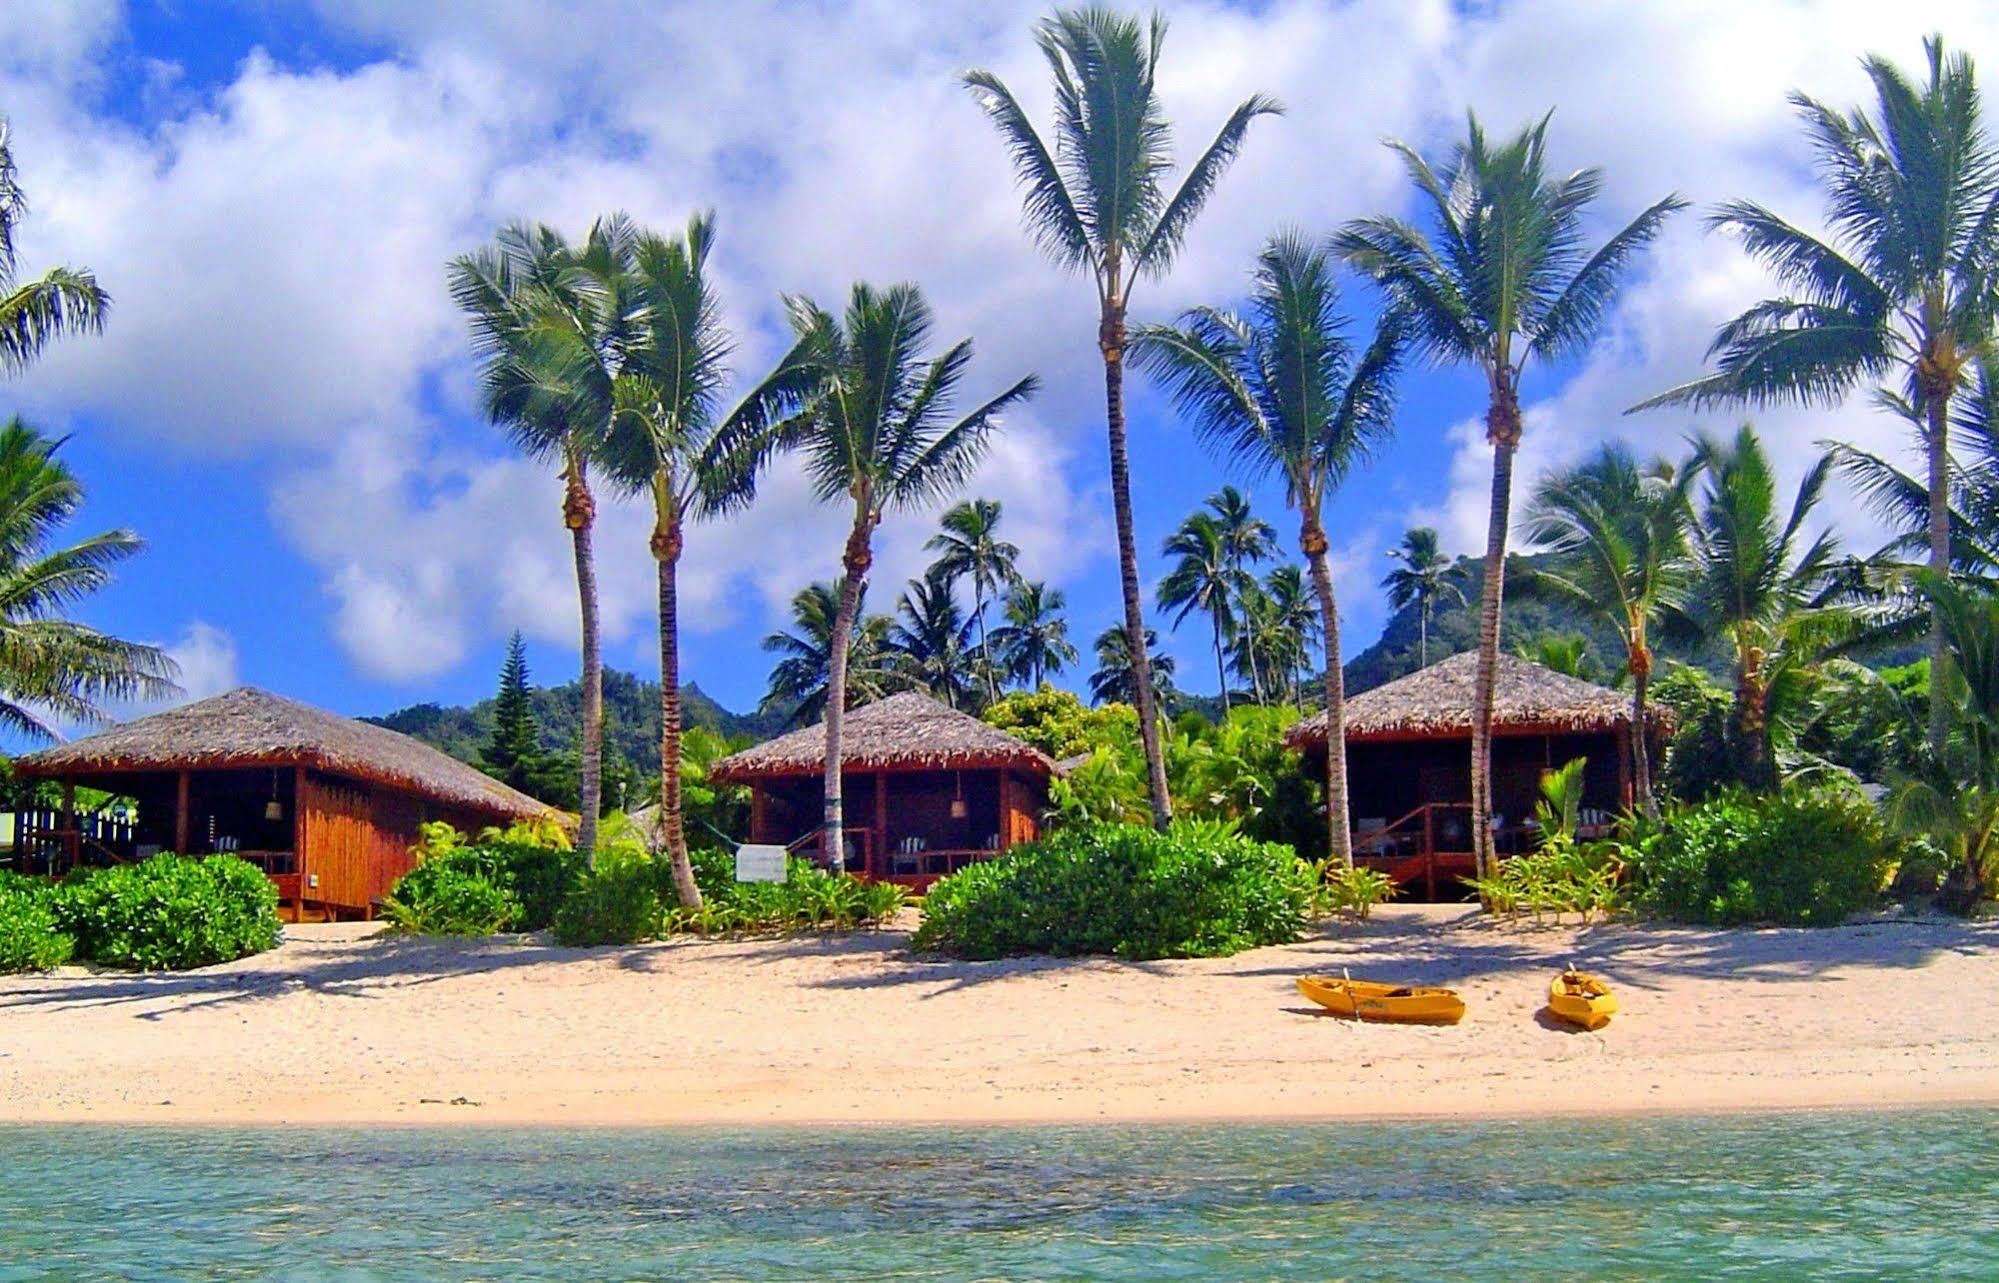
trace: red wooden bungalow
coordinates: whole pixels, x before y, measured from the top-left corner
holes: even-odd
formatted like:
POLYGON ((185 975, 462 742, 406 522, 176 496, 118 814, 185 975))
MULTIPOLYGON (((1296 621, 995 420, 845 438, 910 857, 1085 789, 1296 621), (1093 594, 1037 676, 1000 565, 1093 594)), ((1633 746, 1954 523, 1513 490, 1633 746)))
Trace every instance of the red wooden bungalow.
POLYGON ((19 776, 55 780, 62 786, 62 806, 16 815, 17 860, 33 871, 59 872, 79 864, 121 863, 164 850, 193 854, 228 852, 257 863, 271 877, 288 912, 363 917, 412 864, 419 823, 437 820, 468 830, 551 815, 551 808, 408 736, 245 686, 22 757, 15 764, 19 776), (75 805, 79 786, 123 800, 88 814, 75 805))
MULTIPOLYGON (((843 723, 843 799, 847 869, 860 875, 922 889, 937 878, 1035 837, 1055 763, 1031 745, 920 693, 906 691, 849 711, 843 723)), ((710 770, 711 779, 747 784, 751 791, 750 841, 815 851, 823 818, 825 727, 817 723, 718 761, 710 770)))
MULTIPOLYGON (((1434 899, 1450 882, 1475 872, 1470 830, 1470 741, 1476 654, 1468 651, 1351 698, 1346 705, 1349 792, 1357 862, 1378 868, 1434 899)), ((1628 695, 1553 671, 1513 655, 1499 655, 1493 726, 1493 800, 1497 844, 1502 855, 1531 848, 1537 833, 1532 818, 1543 772, 1585 758, 1583 816, 1586 826, 1600 828, 1633 802, 1630 747, 1634 712, 1628 695)), ((1294 725, 1286 742, 1304 753, 1315 778, 1324 778, 1327 716, 1322 712, 1294 725)), ((1656 763, 1668 728, 1667 712, 1649 709, 1651 743, 1656 763)))

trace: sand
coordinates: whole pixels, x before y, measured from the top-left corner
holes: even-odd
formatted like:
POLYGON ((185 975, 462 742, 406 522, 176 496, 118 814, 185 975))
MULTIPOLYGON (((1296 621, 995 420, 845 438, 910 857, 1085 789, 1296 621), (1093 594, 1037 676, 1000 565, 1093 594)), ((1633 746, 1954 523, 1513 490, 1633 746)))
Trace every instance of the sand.
POLYGON ((1887 920, 1823 931, 1719 931, 1640 925, 1540 927, 1493 924, 1460 907, 1394 906, 1366 925, 1326 925, 1302 943, 1224 959, 1135 964, 1093 959, 961 963, 910 956, 906 924, 878 933, 752 941, 689 941, 597 951, 562 950, 540 940, 444 941, 393 938, 365 925, 291 927, 275 952, 197 973, 145 976, 83 970, 0 978, 0 1120, 296 1124, 709 1124, 1470 1117, 1999 1103, 1999 925, 1887 920), (1348 967, 1357 975, 1460 987, 1471 1013, 1452 1029, 1358 1025, 1313 1014, 1292 988, 1293 977, 1348 967), (1625 1013, 1602 1033, 1571 1032, 1539 1015, 1551 971, 1572 958, 1614 982, 1625 1013))

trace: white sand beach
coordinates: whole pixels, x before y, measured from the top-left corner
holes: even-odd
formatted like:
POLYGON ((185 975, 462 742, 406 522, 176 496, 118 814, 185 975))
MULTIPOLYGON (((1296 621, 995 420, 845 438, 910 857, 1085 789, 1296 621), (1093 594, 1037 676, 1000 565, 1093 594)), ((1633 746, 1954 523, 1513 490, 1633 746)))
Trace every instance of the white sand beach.
POLYGON ((0 1119, 268 1123, 866 1123, 1494 1116, 1999 1103, 1999 924, 1885 921, 1830 930, 1720 931, 1639 925, 1541 927, 1496 925, 1459 906, 1398 906, 1363 926, 1327 925, 1299 944, 1224 959, 1135 964, 1093 959, 961 963, 909 956, 906 931, 751 941, 690 941, 589 952, 509 940, 458 942, 393 938, 365 925, 291 927, 281 948, 260 957, 184 975, 135 975, 82 970, 0 979, 0 1119), (1357 1025, 1313 1014, 1291 985, 1297 975, 1347 968, 1361 976, 1460 986, 1471 1013, 1453 1029, 1357 1025), (1539 1015, 1552 969, 1573 958, 1615 983, 1625 1014, 1599 1034, 1571 1032, 1539 1015))

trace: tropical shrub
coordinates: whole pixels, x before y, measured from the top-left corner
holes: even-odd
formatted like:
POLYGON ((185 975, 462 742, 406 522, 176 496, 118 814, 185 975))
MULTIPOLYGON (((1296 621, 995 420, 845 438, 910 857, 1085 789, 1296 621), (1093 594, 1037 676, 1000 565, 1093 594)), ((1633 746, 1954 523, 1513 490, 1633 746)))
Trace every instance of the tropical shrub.
POLYGON ((0 974, 45 971, 69 962, 74 954, 75 939, 59 929, 54 901, 59 890, 53 883, 0 871, 0 974))
POLYGON ((1012 734, 1059 761, 1104 748, 1113 748, 1137 739, 1136 711, 1128 704, 1112 703, 1090 708, 1074 693, 1043 684, 1039 690, 1010 692, 989 704, 979 716, 988 724, 1012 734))
POLYGON ((695 912, 673 907, 667 912, 666 929, 701 934, 780 933, 811 929, 852 929, 877 925, 894 917, 908 900, 901 886, 865 881, 852 876, 831 876, 804 859, 788 859, 786 880, 774 883, 736 883, 729 856, 707 862, 721 873, 703 885, 704 906, 695 912))
POLYGON ((1020 954, 1106 954, 1135 959, 1223 955, 1298 938, 1313 904, 1313 872, 1288 847, 1253 841, 1225 822, 1180 821, 1163 834, 1141 825, 1102 825, 1062 829, 993 861, 975 864, 934 884, 924 899, 924 919, 913 942, 916 948, 984 959, 1020 954))
POLYGON ((1581 844, 1560 836, 1532 852, 1505 857, 1492 877, 1467 879, 1467 883, 1490 913, 1511 918, 1524 911, 1532 914, 1537 922, 1549 913, 1559 922, 1564 913, 1576 913, 1586 923, 1595 915, 1606 919, 1628 906, 1621 884, 1625 868, 1616 847, 1610 844, 1581 844))
POLYGON ((1394 879, 1381 871, 1358 866, 1346 867, 1328 858, 1313 862, 1316 877, 1312 910, 1317 914, 1341 914, 1358 921, 1368 920, 1374 907, 1400 894, 1394 879))
POLYGON ((553 936, 558 943, 568 946, 625 945, 656 938, 661 933, 664 911, 660 890, 665 866, 646 857, 603 860, 595 868, 586 872, 553 917, 553 936))
POLYGON ((1897 854, 1877 810, 1851 790, 1792 787, 1767 797, 1731 789, 1680 812, 1650 840, 1630 846, 1636 894, 1640 905, 1669 918, 1722 925, 1763 922, 1805 926, 1834 925, 1876 902, 1897 854))
POLYGON ((386 915, 397 929, 417 934, 475 935, 547 929, 583 874, 583 861, 559 826, 549 823, 517 825, 506 830, 488 829, 473 840, 442 822, 422 825, 416 866, 396 883, 385 900, 386 915))
POLYGON ((188 857, 164 853, 142 862, 97 870, 64 884, 53 900, 57 929, 74 937, 77 956, 110 966, 139 970, 180 970, 234 960, 273 948, 280 936, 276 890, 262 871, 245 861, 231 856, 188 857))

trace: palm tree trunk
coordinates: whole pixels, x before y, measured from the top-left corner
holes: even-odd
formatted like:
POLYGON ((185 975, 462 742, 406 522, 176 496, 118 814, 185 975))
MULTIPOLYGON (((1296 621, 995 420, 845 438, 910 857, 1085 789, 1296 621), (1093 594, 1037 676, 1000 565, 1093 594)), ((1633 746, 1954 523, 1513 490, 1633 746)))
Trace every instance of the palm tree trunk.
POLYGON ((1327 717, 1326 790, 1329 854, 1347 868, 1353 868, 1344 729, 1344 689, 1336 601, 1327 559, 1328 542, 1315 517, 1309 518, 1301 534, 1301 548, 1307 557, 1314 589, 1319 601, 1324 649, 1324 704, 1327 717))
MULTIPOLYGON (((1108 293, 1101 309, 1100 348, 1104 360, 1111 484, 1118 545, 1125 629, 1134 683, 1134 699, 1146 763, 1150 807, 1155 827, 1163 831, 1171 821, 1171 808, 1143 619, 1132 507, 1123 394, 1123 358, 1127 341, 1122 299, 1108 293)), ((1112 262, 1110 276, 1115 281, 1118 267, 1112 262)))
POLYGON ((844 822, 842 788, 842 733, 847 687, 847 666, 853 630, 865 577, 871 565, 868 523, 864 515, 858 517, 847 542, 843 563, 845 576, 833 626, 828 667, 827 699, 825 712, 826 746, 822 847, 835 874, 845 872, 844 822))
POLYGON ((1647 719, 1651 653, 1642 641, 1632 647, 1629 664, 1633 680, 1631 747, 1634 792, 1641 813, 1649 819, 1658 819, 1658 808, 1652 785, 1647 719))
POLYGON ((684 545, 678 516, 672 516, 654 534, 652 543, 657 565, 661 694, 661 822, 677 896, 683 909, 700 909, 703 900, 694 876, 686 842, 681 768, 682 756, 682 703, 680 691, 677 616, 677 565, 684 545))
POLYGON ((1220 616, 1215 616, 1212 620, 1213 643, 1218 672, 1218 688, 1222 717, 1226 720, 1230 705, 1220 616))
POLYGON ((600 807, 603 715, 599 597, 593 550, 594 498, 588 486, 586 462, 572 452, 565 467, 564 521, 571 533, 581 616, 582 727, 579 748, 579 820, 577 846, 588 867, 594 867, 600 807))
POLYGON ((986 687, 989 703, 997 698, 997 690, 995 686, 985 620, 983 614, 983 590, 975 576, 975 616, 977 620, 980 646, 980 656, 983 682, 986 687))
POLYGON ((1426 598, 1419 598, 1419 668, 1427 667, 1427 642, 1428 602, 1426 598))
MULTIPOLYGON (((1928 526, 1931 571, 1941 580, 1947 580, 1951 572, 1951 550, 1948 429, 1949 421, 1949 390, 1944 390, 1929 397, 1927 454, 1928 472, 1928 526)), ((1949 729, 1946 671, 1949 660, 1949 650, 1940 607, 1933 604, 1929 641, 1930 673, 1928 740, 1932 755, 1942 755, 1949 729)))
POLYGON ((1504 562, 1510 523, 1511 475, 1521 430, 1518 402, 1509 380, 1502 378, 1495 388, 1488 414, 1488 434, 1494 453, 1487 546, 1484 561, 1472 723, 1471 772, 1471 801, 1475 864, 1481 877, 1495 877, 1498 870, 1492 823, 1492 726, 1504 583, 1504 562))

